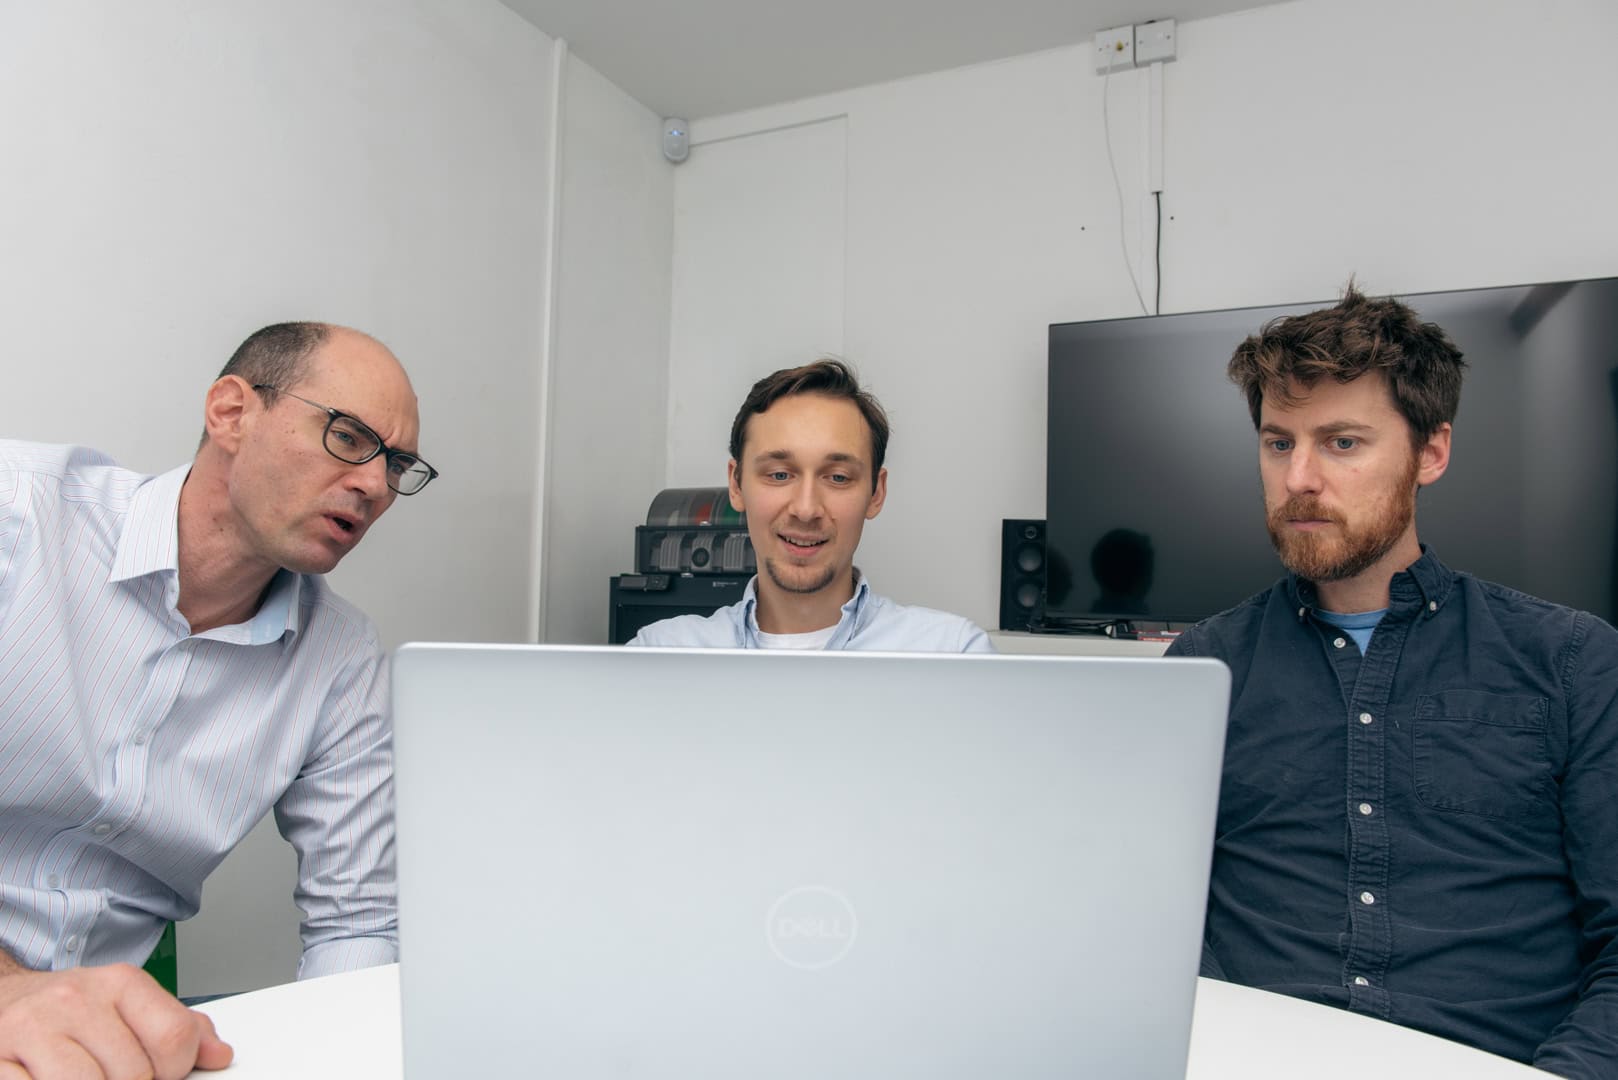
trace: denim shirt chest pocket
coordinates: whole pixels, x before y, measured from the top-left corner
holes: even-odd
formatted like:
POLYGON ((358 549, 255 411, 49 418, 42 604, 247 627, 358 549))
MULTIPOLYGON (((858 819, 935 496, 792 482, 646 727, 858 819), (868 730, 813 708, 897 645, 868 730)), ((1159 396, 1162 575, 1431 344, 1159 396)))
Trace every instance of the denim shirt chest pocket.
POLYGON ((1540 804, 1553 781, 1547 746, 1547 730, 1550 702, 1544 697, 1510 696, 1460 689, 1418 697, 1413 724, 1412 747, 1416 794, 1422 804, 1438 810, 1468 812, 1493 817, 1514 817, 1540 804))

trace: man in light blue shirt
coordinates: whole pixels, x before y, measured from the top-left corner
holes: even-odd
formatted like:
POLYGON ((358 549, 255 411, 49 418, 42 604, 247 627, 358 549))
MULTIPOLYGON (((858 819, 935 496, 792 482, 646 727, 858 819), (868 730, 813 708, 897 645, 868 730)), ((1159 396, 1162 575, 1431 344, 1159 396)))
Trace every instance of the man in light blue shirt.
POLYGON ((646 646, 950 652, 993 652, 987 634, 965 618, 931 609, 901 605, 875 594, 853 561, 865 521, 876 518, 885 501, 887 472, 883 464, 890 426, 877 399, 861 389, 851 369, 837 360, 822 360, 806 366, 778 371, 756 383, 738 412, 731 431, 728 477, 731 506, 744 513, 760 572, 749 582, 743 599, 708 616, 683 615, 644 627, 628 644, 646 646))
POLYGON ((193 1067, 221 1068, 232 1056, 205 1016, 183 1007, 138 969, 166 923, 196 913, 204 878, 267 811, 298 851, 304 977, 392 961, 397 957, 390 734, 384 656, 367 618, 332 593, 322 580, 400 494, 415 494, 436 474, 417 454, 418 410, 408 378, 387 348, 359 332, 312 322, 270 326, 247 338, 206 394, 204 438, 193 463, 157 477, 140 476, 82 448, 0 441, 0 1076, 16 1064, 32 1075, 185 1076, 193 1067))

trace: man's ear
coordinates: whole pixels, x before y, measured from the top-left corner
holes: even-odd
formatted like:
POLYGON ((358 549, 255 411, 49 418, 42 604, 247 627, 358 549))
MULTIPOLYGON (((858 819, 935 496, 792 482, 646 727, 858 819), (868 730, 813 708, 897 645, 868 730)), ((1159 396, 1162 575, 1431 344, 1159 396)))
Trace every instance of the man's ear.
POLYGON ((871 501, 868 504, 865 514, 865 520, 874 519, 880 512, 885 502, 886 492, 887 469, 884 467, 879 470, 871 501))
POLYGON ((257 395, 245 380, 237 376, 225 376, 216 380, 209 388, 205 397, 204 419, 208 440, 228 454, 234 454, 240 446, 249 411, 257 395))
POLYGON ((737 461, 732 459, 728 461, 727 472, 727 481, 729 492, 729 499, 731 507, 739 513, 745 513, 745 507, 741 490, 737 461))
POLYGON ((1426 441, 1417 452, 1418 460, 1417 482, 1421 486, 1429 485, 1439 479, 1447 469, 1450 458, 1452 435, 1452 424, 1445 422, 1426 441))

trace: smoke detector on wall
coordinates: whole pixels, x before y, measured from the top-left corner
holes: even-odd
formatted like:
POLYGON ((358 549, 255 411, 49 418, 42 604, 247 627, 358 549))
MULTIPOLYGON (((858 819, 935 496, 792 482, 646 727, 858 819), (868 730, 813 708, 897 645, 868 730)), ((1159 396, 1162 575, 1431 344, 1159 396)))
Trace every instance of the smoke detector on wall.
POLYGON ((669 118, 664 120, 661 142, 663 155, 671 162, 677 164, 686 160, 689 155, 689 137, 688 126, 685 120, 680 118, 669 118))

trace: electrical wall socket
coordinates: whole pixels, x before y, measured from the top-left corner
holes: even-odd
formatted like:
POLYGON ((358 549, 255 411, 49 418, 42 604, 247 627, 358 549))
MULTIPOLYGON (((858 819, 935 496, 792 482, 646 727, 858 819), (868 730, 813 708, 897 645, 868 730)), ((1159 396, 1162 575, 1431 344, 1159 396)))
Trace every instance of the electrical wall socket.
POLYGON ((1135 65, 1135 27, 1127 25, 1099 32, 1094 37, 1097 73, 1132 69, 1135 65))
POLYGON ((1138 24, 1134 28, 1134 61, 1137 66, 1145 66, 1152 63, 1174 60, 1176 56, 1175 23, 1173 18, 1138 24))

